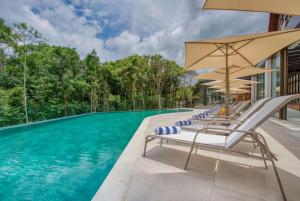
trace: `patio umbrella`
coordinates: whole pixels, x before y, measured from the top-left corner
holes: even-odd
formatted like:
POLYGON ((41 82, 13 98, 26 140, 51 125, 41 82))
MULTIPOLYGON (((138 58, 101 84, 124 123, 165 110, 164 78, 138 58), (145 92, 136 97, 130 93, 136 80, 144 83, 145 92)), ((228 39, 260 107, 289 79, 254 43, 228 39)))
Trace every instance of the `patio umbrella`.
MULTIPOLYGON (((237 88, 231 88, 229 92, 231 94, 246 94, 251 92, 248 90, 237 88)), ((227 93, 227 90, 225 89, 218 89, 220 90, 216 90, 216 92, 227 93)))
POLYGON ((256 66, 260 62, 282 49, 299 40, 300 40, 300 29, 292 29, 290 30, 280 31, 239 36, 208 40, 185 42, 185 70, 195 70, 209 68, 226 68, 226 91, 228 91, 226 94, 226 115, 228 115, 229 100, 229 66, 238 66, 243 67, 256 66))
MULTIPOLYGON (((234 84, 229 86, 231 87, 229 88, 239 88, 243 89, 248 88, 252 88, 250 87, 252 86, 248 85, 234 84)), ((222 84, 220 85, 214 85, 209 87, 209 88, 218 89, 225 89, 226 87, 226 85, 222 84)))
POLYGON ((267 12, 280 14, 293 15, 300 15, 300 5, 299 0, 206 0, 204 4, 203 9, 225 10, 235 10, 246 11, 263 12, 267 12))
MULTIPOLYGON (((230 84, 239 84, 243 85, 248 84, 257 84, 260 82, 250 80, 236 79, 232 79, 231 81, 230 79, 230 84)), ((217 81, 206 82, 208 83, 204 83, 201 85, 207 86, 211 86, 221 84, 226 84, 225 81, 221 80, 215 80, 217 81)))
MULTIPOLYGON (((243 77, 260 74, 263 73, 273 71, 271 70, 267 70, 262 68, 252 67, 246 67, 232 66, 230 67, 229 68, 229 79, 231 79, 243 77)), ((224 68, 219 68, 212 72, 204 73, 196 76, 197 79, 212 80, 226 80, 226 69, 224 68)))

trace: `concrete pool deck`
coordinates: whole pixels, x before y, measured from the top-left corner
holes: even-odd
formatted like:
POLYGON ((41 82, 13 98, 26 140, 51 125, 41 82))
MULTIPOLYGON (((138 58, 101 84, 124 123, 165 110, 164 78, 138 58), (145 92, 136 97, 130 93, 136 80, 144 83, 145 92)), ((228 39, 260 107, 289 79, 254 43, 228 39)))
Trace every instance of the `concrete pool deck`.
MULTIPOLYGON (((146 118, 140 126, 93 199, 95 201, 195 201, 224 201, 231 200, 256 201, 282 200, 272 167, 266 170, 262 161, 244 158, 237 155, 205 150, 198 150, 197 155, 193 154, 190 161, 188 171, 184 171, 183 169, 189 149, 189 147, 172 143, 164 144, 161 148, 158 141, 153 141, 149 143, 147 150, 147 158, 142 157, 145 136, 152 133, 154 129, 159 126, 172 125, 175 121, 189 118, 193 114, 198 112, 189 112, 165 114, 146 118)), ((300 154, 300 127, 296 124, 271 118, 257 130, 266 137, 271 150, 275 153, 279 160, 276 164, 288 199, 290 201, 298 201, 300 197, 300 162, 299 158, 300 154)), ((235 147, 237 149, 246 148, 248 152, 257 153, 250 144, 242 143, 235 147)))

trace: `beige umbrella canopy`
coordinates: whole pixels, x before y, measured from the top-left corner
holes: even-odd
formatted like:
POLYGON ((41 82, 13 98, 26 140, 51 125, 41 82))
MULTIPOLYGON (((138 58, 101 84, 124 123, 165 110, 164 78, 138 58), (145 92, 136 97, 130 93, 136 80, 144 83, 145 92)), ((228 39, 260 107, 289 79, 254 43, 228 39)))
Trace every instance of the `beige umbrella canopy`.
MULTIPOLYGON (((251 88, 251 86, 249 85, 233 84, 230 84, 230 88, 241 88, 239 89, 251 88)), ((214 85, 209 87, 209 88, 218 89, 226 89, 226 85, 225 84, 222 84, 218 85, 214 85)))
MULTIPOLYGON (((232 79, 231 81, 230 79, 230 84, 235 84, 239 85, 238 84, 242 85, 251 84, 257 84, 260 82, 250 80, 236 79, 232 79)), ((217 80, 215 81, 204 83, 201 85, 210 86, 218 85, 222 84, 226 85, 226 82, 223 80, 217 80)))
MULTIPOLYGON (((259 74, 272 71, 273 70, 267 70, 262 68, 252 67, 244 67, 233 66, 229 67, 229 79, 233 79, 243 77, 259 74)), ((226 78, 226 69, 224 68, 219 68, 212 72, 204 73, 197 76, 196 77, 197 79, 212 80, 225 80, 226 78)))
MULTIPOLYGON (((231 88, 229 92, 231 94, 246 94, 251 92, 248 90, 237 88, 231 88)), ((216 90, 216 92, 226 93, 226 89, 218 89, 220 90, 216 90)))
POLYGON ((256 66, 260 62, 282 49, 299 40, 300 40, 300 29, 292 29, 290 30, 253 34, 231 37, 209 40, 186 42, 185 47, 185 70, 195 70, 213 67, 214 68, 226 68, 226 116, 229 112, 229 66, 238 66, 243 67, 256 66))
POLYGON ((293 15, 300 15, 300 5, 299 0, 206 0, 202 9, 228 10, 253 11, 258 12, 267 12, 280 14, 293 15))
POLYGON ((227 66, 238 66, 243 67, 256 66, 260 62, 282 49, 299 40, 300 40, 300 29, 292 29, 288 30, 271 32, 237 36, 217 39, 186 42, 185 45, 185 70, 196 70, 208 68, 224 68, 227 66))

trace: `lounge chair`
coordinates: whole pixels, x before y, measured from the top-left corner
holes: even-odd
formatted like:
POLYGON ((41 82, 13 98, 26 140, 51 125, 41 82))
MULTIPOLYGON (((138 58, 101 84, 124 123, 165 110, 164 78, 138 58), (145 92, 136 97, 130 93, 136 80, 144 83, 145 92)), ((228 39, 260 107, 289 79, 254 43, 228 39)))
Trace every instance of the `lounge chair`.
POLYGON ((245 104, 245 101, 240 101, 235 104, 233 102, 233 104, 229 106, 229 114, 231 114, 235 112, 238 108, 244 104, 245 104))
MULTIPOLYGON (((249 99, 248 101, 244 101, 235 108, 230 111, 229 116, 230 117, 227 117, 223 115, 216 115, 210 117, 212 118, 229 118, 233 119, 237 117, 240 113, 242 111, 250 105, 251 101, 249 99)), ((209 119, 209 116, 208 117, 209 119)))
POLYGON ((265 104, 267 104, 265 103, 271 99, 269 98, 264 98, 257 101, 242 114, 241 116, 234 120, 233 119, 229 119, 213 118, 206 120, 207 119, 203 119, 203 121, 192 123, 194 124, 182 126, 180 127, 184 130, 198 131, 201 130, 205 128, 220 128, 227 129, 225 128, 234 129, 238 127, 238 126, 250 117, 265 104), (222 125, 222 124, 226 124, 227 125, 222 125))
MULTIPOLYGON (((230 105, 229 106, 229 113, 231 113, 235 110, 242 104, 243 104, 244 101, 237 101, 235 102, 230 105)), ((219 115, 216 113, 211 113, 211 115, 219 115)))
POLYGON ((148 135, 145 139, 144 153, 143 156, 146 156, 146 150, 148 142, 157 139, 179 142, 191 145, 190 151, 187 158, 184 169, 187 169, 191 154, 195 147, 208 148, 226 151, 233 152, 240 154, 247 157, 263 160, 265 166, 267 170, 268 167, 266 161, 271 161, 276 177, 284 201, 286 201, 284 190, 275 164, 274 160, 278 160, 270 150, 264 137, 259 133, 254 130, 263 123, 277 111, 283 107, 288 103, 293 100, 300 98, 300 94, 296 95, 283 96, 278 97, 271 100, 253 115, 244 122, 236 129, 218 129, 219 131, 230 132, 229 136, 207 134, 205 132, 211 129, 208 128, 202 130, 204 131, 198 132, 183 131, 179 134, 159 135, 148 135), (250 137, 258 146, 261 152, 261 156, 253 155, 249 153, 237 151, 233 150, 233 146, 234 147, 246 137, 250 137))
MULTIPOLYGON (((215 114, 210 115, 205 118, 206 120, 207 121, 215 119, 223 119, 221 120, 228 119, 236 119, 240 113, 242 111, 250 105, 251 101, 243 101, 245 102, 241 102, 241 104, 240 104, 234 109, 232 109, 229 115, 230 116, 219 115, 217 114, 213 115, 215 114)), ((193 119, 189 119, 189 120, 196 121, 196 122, 200 120, 201 121, 203 121, 203 119, 191 118, 193 119)), ((197 118, 197 115, 196 116, 197 118)))
MULTIPOLYGON (((239 107, 244 107, 244 104, 246 104, 245 101, 239 101, 232 103, 229 107, 229 114, 236 114, 234 113, 240 111, 239 107)), ((208 118, 214 118, 218 116, 223 116, 225 115, 221 115, 217 114, 219 113, 219 109, 221 108, 222 107, 218 108, 218 110, 215 111, 207 110, 203 113, 209 112, 209 116, 206 117, 208 118)))
MULTIPOLYGON (((240 101, 232 103, 229 107, 229 114, 232 114, 236 109, 237 111, 237 108, 241 106, 241 105, 245 103, 245 101, 240 101)), ((216 113, 214 112, 210 113, 210 118, 215 117, 219 115, 218 113, 219 111, 216 113)))

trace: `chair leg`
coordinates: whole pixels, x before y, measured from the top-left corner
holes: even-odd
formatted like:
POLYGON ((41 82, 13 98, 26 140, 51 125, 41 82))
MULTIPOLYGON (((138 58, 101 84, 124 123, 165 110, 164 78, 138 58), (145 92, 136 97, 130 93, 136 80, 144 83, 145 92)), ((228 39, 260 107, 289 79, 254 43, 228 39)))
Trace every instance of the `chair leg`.
POLYGON ((286 201, 287 201, 283 187, 278 173, 277 168, 275 164, 274 160, 271 156, 271 159, 270 159, 272 163, 273 169, 275 173, 278 184, 282 195, 283 200, 286 201))
POLYGON ((162 147, 163 139, 161 139, 160 143, 160 147, 161 145, 162 147))
POLYGON ((143 157, 147 156, 146 155, 146 150, 148 141, 148 137, 146 137, 145 140, 144 148, 143 157))
POLYGON ((277 168, 274 161, 274 157, 277 161, 278 160, 273 154, 270 150, 266 141, 263 135, 259 134, 261 135, 259 135, 263 141, 263 143, 265 146, 268 153, 267 155, 269 160, 271 161, 273 168, 274 172, 276 176, 277 181, 282 195, 283 200, 286 201, 287 201, 284 191, 280 178, 278 173, 277 168))
POLYGON ((192 153, 194 146, 194 144, 192 144, 191 147, 187 160, 185 165, 184 170, 187 170, 187 167, 192 153))
POLYGON ((261 147, 260 148, 260 149, 264 163, 266 169, 268 169, 267 163, 265 157, 265 156, 261 147))
POLYGON ((197 144, 195 151, 195 156, 197 154, 198 146, 197 144))

